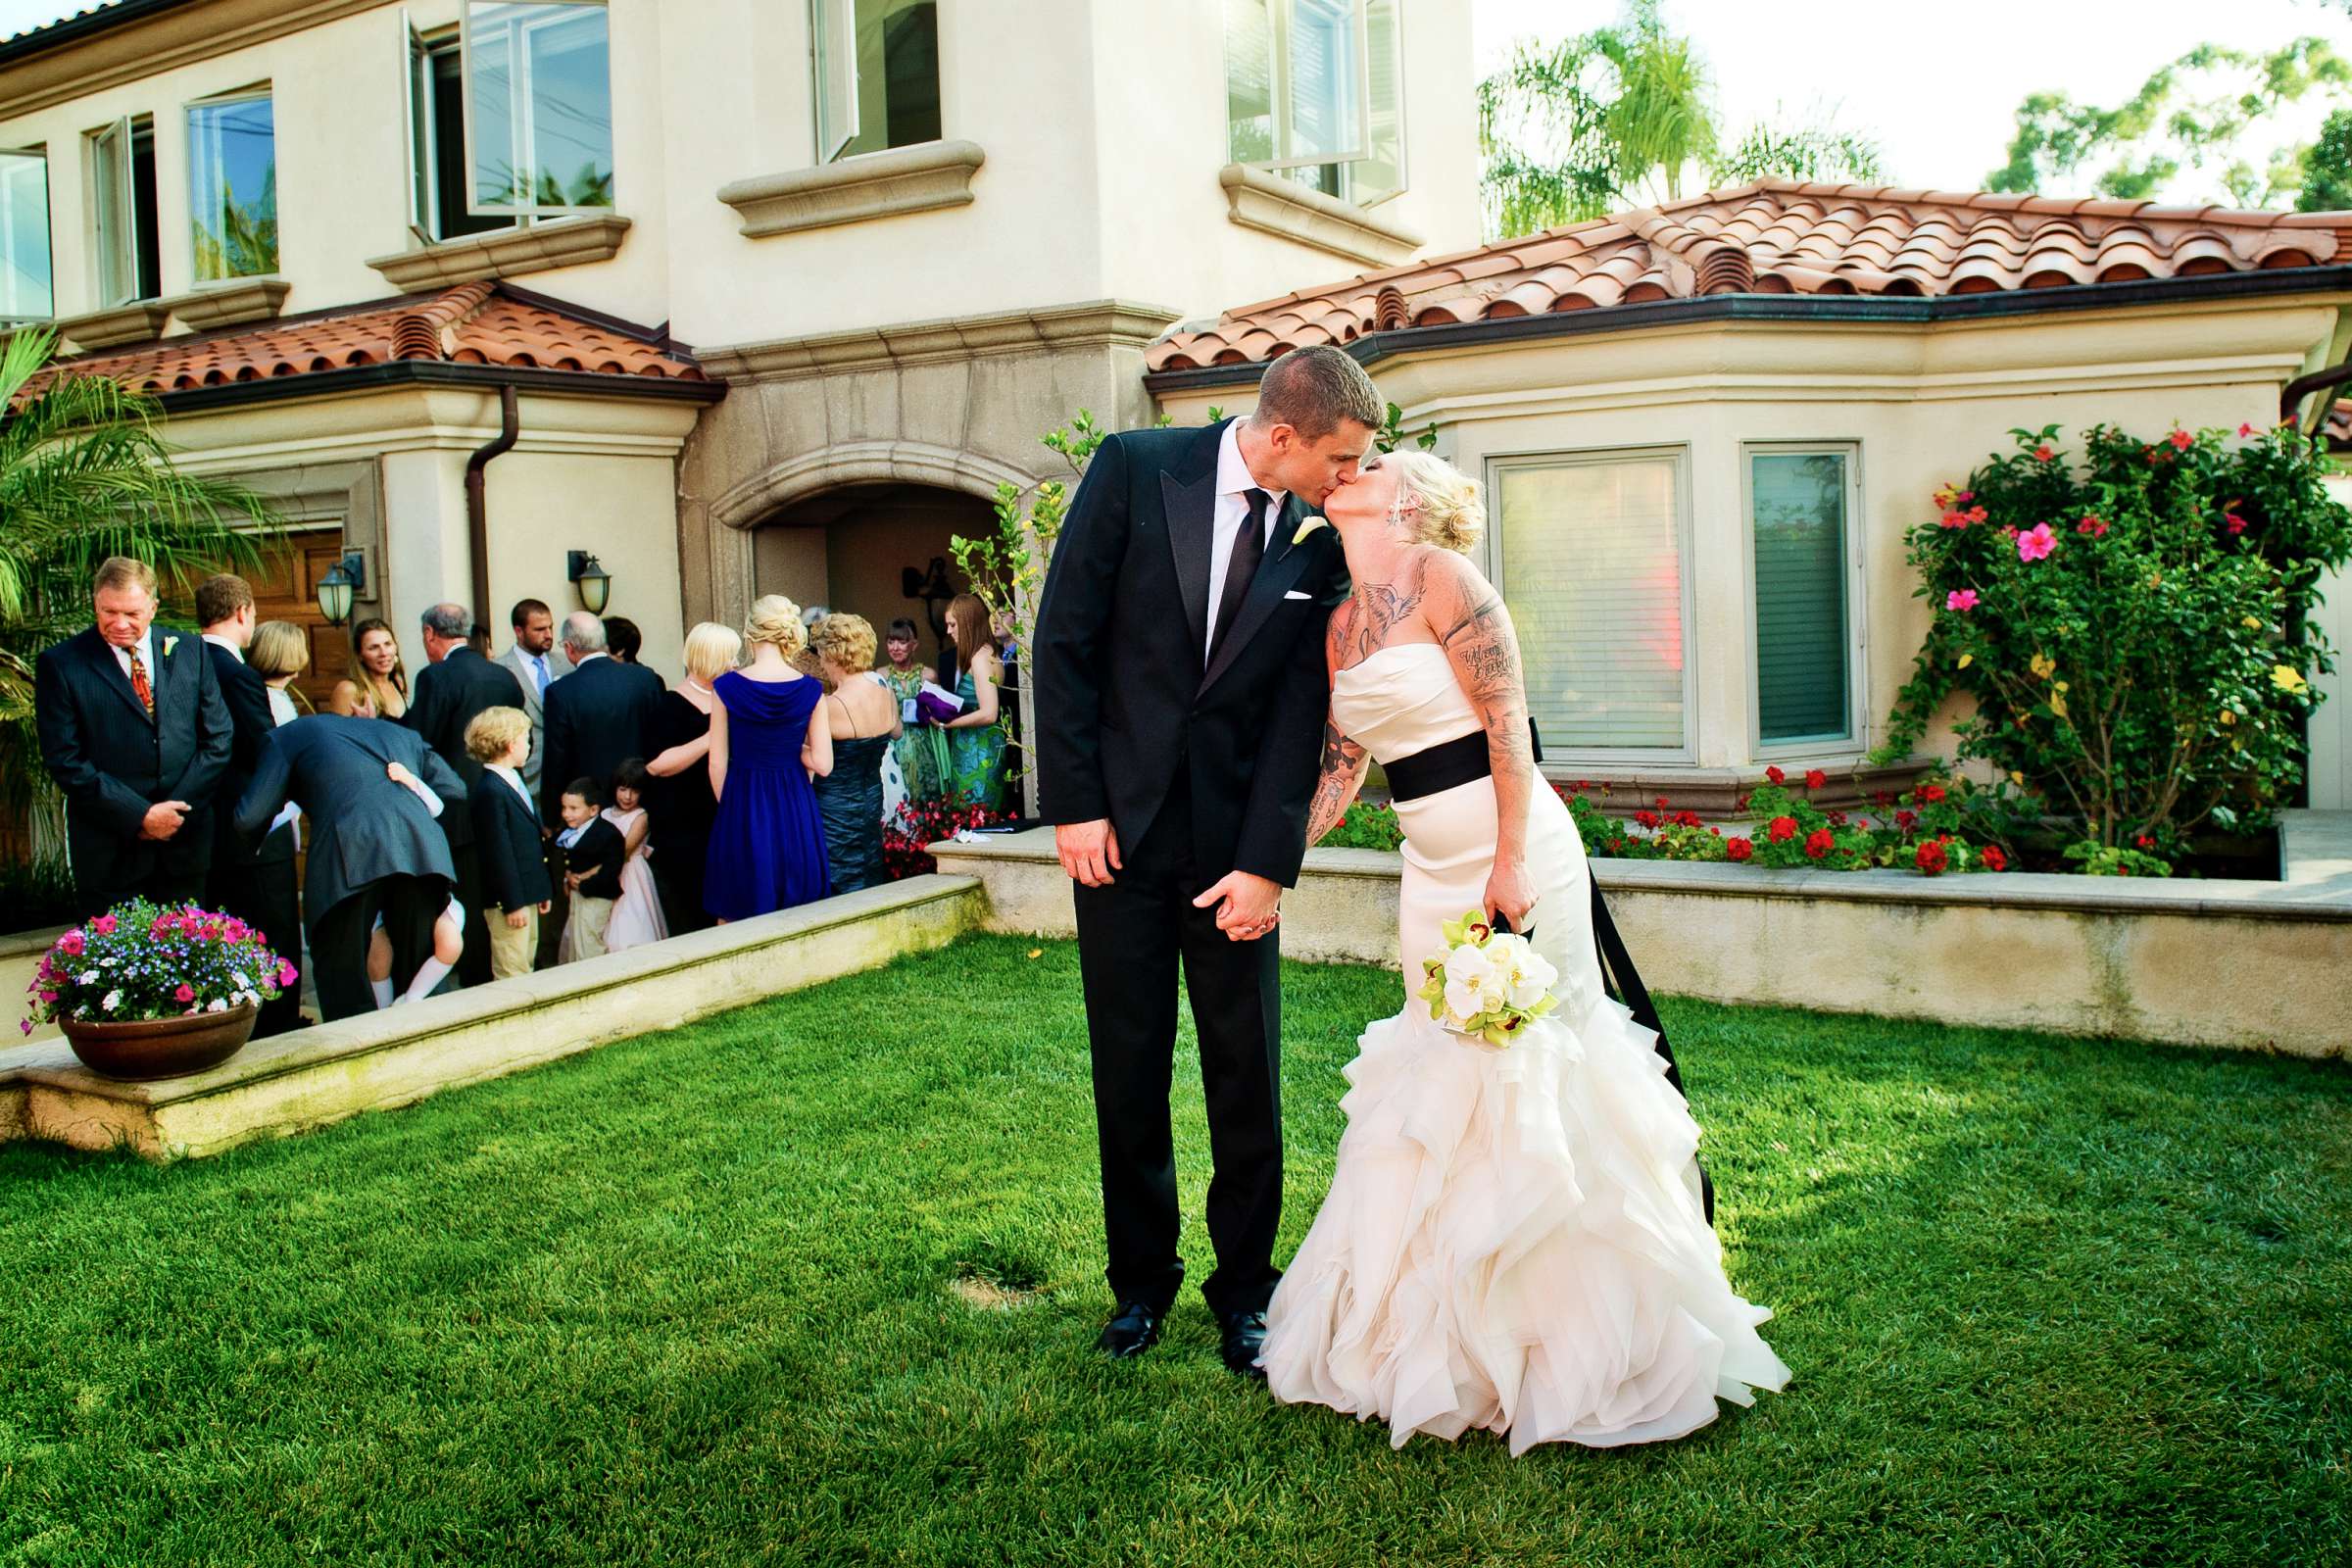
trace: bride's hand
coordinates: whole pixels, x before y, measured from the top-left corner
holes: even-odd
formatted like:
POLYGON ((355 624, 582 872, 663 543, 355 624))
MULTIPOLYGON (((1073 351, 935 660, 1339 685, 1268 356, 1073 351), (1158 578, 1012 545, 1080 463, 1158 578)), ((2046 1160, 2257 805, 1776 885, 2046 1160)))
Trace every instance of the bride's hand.
POLYGON ((1513 930, 1524 931, 1525 917, 1537 900, 1537 892, 1522 862, 1497 860, 1485 890, 1484 903, 1489 914, 1499 913, 1509 921, 1513 930))

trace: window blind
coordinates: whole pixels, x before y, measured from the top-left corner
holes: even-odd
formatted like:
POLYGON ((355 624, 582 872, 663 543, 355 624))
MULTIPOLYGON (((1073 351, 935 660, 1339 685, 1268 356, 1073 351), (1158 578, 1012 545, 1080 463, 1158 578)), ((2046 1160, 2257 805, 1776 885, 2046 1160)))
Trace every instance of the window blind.
POLYGON ((1660 455, 1504 468, 1496 483, 1502 589, 1512 614, 1527 670, 1531 709, 1547 747, 1680 748, 1686 744, 1683 604, 1677 457, 1660 455))
POLYGON ((1847 456, 1841 453, 1757 453, 1750 456, 1759 739, 1764 743, 1850 738, 1846 544, 1847 456))

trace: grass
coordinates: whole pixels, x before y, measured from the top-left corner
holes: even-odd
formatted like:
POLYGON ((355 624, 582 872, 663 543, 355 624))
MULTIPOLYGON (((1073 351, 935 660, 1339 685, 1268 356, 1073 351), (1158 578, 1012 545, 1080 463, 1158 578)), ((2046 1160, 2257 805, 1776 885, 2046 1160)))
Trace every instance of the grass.
MULTIPOLYGON (((1607 1452, 1545 1448, 1516 1462, 1491 1438, 1390 1451, 1385 1428, 1271 1401, 1224 1373, 1196 1295, 1151 1356, 1112 1367, 1088 1348, 1104 1313, 1092 1125, 1074 950, 988 940, 318 1134, 167 1170, 19 1145, 0 1151, 0 1563, 2312 1563, 2338 1560, 2352 1518, 2352 1081, 2341 1065, 1683 1003, 1668 1007, 1718 1183, 1733 1280, 1781 1314, 1766 1334, 1796 1372, 1792 1387, 1676 1445, 1607 1452)), ((1287 974, 1288 1255, 1329 1179, 1340 1078, 1361 1020, 1399 1004, 1396 980, 1373 969, 1298 966, 1287 974)), ((1192 1264, 1204 1273, 1205 1134, 1197 1076, 1179 1058, 1177 1107, 1192 1264)))

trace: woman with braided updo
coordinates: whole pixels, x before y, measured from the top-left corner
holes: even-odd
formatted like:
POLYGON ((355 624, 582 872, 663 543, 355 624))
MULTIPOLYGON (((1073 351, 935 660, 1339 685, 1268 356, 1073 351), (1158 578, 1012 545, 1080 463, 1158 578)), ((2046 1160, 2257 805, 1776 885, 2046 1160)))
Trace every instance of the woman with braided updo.
POLYGON ((755 601, 743 634, 751 659, 746 668, 724 672, 711 684, 716 703, 710 715, 709 773, 717 804, 710 838, 704 893, 707 910, 718 921, 738 920, 826 897, 830 878, 818 805, 810 780, 833 769, 832 740, 818 681, 800 672, 792 662, 806 647, 807 634, 798 606, 778 594, 755 601))

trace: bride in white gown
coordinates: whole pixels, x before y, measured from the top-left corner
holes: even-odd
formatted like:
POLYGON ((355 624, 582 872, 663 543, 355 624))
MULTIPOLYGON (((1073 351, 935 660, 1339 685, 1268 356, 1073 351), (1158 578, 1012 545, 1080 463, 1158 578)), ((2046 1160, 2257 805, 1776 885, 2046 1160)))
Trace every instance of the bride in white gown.
POLYGON ((1325 513, 1341 534, 1356 592, 1333 616, 1331 720, 1307 842, 1318 840, 1351 802, 1371 758, 1387 768, 1404 834, 1399 943, 1404 975, 1442 946, 1441 923, 1478 906, 1501 909, 1558 970, 1558 1009, 1503 1050, 1446 1032, 1418 1000, 1364 1031, 1342 1104, 1348 1119, 1329 1195, 1272 1298, 1261 1361, 1275 1397, 1386 1420, 1399 1448, 1418 1431, 1450 1440, 1475 1427, 1507 1434, 1513 1455, 1546 1441, 1606 1446, 1678 1438, 1714 1419, 1720 1398, 1749 1404, 1753 1389, 1780 1390, 1789 1373, 1755 1331, 1771 1314, 1735 1295, 1701 1207, 1694 1156, 1698 1131, 1645 1030, 1604 993, 1592 932, 1588 862, 1570 812, 1535 773, 1517 648, 1499 597, 1464 556, 1484 527, 1477 484, 1434 457, 1387 455, 1328 499, 1325 513))

